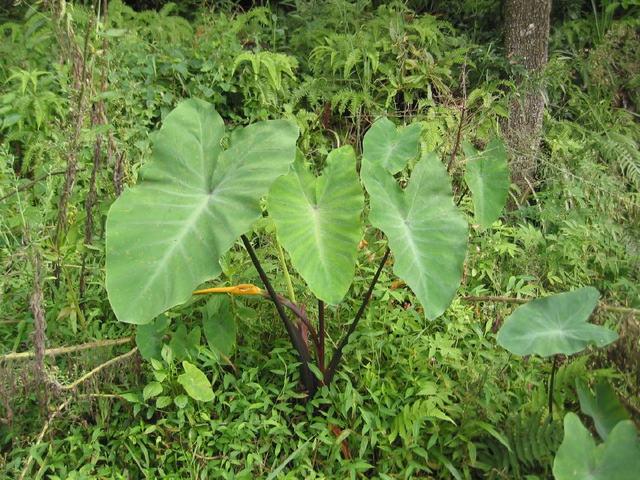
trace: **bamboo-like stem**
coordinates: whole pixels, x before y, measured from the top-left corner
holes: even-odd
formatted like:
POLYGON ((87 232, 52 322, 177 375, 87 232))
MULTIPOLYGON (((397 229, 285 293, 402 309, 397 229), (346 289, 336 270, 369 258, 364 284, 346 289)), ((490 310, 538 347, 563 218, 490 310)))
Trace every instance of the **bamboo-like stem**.
MULTIPOLYGON (((48 392, 47 385, 45 381, 45 353, 47 320, 45 316, 42 279, 42 269, 40 255, 35 246, 32 256, 33 269, 34 273, 33 290, 30 300, 30 307, 34 320, 34 333, 33 337, 35 362, 34 369, 41 390, 38 395, 41 405, 44 409, 48 403, 48 392)), ((24 235, 29 239, 29 234, 27 230, 24 235)))
MULTIPOLYGON (((44 350, 44 356, 54 356, 91 349, 122 345, 133 341, 134 337, 130 336, 116 339, 102 340, 72 346, 55 348, 44 350)), ((19 360, 25 360, 33 358, 36 356, 35 352, 21 352, 17 353, 11 353, 0 356, 0 362, 4 361, 19 360)))
MULTIPOLYGON (((534 299, 530 299, 502 296, 463 296, 463 300, 470 302, 482 302, 505 303, 525 304, 534 299)), ((599 309, 616 313, 620 313, 631 314, 635 316, 640 315, 640 309, 636 309, 634 308, 610 305, 600 302, 596 308, 599 309)))
POLYGON ((347 332, 340 342, 337 348, 333 354, 331 360, 324 376, 325 385, 329 385, 334 375, 338 365, 342 357, 344 348, 347 344, 351 335, 355 330, 369 302, 378 279, 390 253, 389 246, 387 248, 363 300, 361 305, 352 323, 351 323, 347 332))
POLYGON ((95 19, 92 17, 87 25, 87 28, 84 39, 84 47, 81 56, 80 70, 74 86, 78 89, 75 109, 71 113, 71 118, 74 128, 68 152, 64 186, 58 202, 58 215, 55 233, 55 244, 59 249, 62 235, 66 233, 67 212, 68 204, 70 198, 75 184, 78 169, 77 160, 77 153, 81 135, 84 119, 85 105, 87 85, 89 78, 87 75, 87 69, 89 46, 89 38, 95 19))
POLYGON ((286 314, 285 310, 259 261, 255 252, 248 238, 243 234, 241 238, 246 249, 250 256, 256 270, 275 305, 277 311, 284 324, 292 344, 297 351, 301 364, 301 376, 306 389, 309 395, 312 397, 316 390, 316 381, 315 377, 309 368, 310 357, 308 349, 300 334, 286 314))
POLYGON ((318 361, 320 370, 324 375, 325 369, 325 307, 324 302, 318 298, 318 326, 319 334, 317 350, 318 350, 318 361))

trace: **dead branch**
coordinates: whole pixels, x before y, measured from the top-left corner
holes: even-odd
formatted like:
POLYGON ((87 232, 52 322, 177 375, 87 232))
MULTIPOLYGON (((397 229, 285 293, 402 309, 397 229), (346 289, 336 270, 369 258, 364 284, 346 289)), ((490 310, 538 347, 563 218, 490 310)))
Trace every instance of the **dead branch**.
MULTIPOLYGON (((134 340, 134 337, 130 336, 121 338, 102 340, 71 346, 55 348, 44 350, 44 356, 54 356, 91 349, 108 347, 121 345, 129 343, 134 340)), ((0 356, 0 361, 23 360, 30 359, 35 357, 35 352, 21 352, 17 353, 11 353, 0 356)))

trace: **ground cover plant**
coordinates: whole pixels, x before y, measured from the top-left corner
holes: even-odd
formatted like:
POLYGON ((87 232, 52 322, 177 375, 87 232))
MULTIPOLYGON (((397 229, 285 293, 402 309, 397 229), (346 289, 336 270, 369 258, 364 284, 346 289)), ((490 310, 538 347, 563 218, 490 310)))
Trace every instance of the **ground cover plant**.
POLYGON ((0 478, 636 478, 639 443, 637 437, 640 359, 638 353, 639 263, 637 82, 638 6, 633 2, 552 2, 547 67, 530 73, 504 47, 500 2, 282 2, 261 6, 230 2, 63 2, 51 0, 0 8, 0 414, 0 478), (524 186, 508 179, 519 165, 510 146, 509 119, 518 100, 534 91, 530 85, 544 85, 546 102, 535 176, 524 186))

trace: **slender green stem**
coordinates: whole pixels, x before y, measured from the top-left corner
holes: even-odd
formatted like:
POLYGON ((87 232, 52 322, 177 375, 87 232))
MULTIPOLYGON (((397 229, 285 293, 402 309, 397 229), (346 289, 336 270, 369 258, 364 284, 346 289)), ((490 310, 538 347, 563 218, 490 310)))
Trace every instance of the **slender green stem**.
POLYGON ((355 330, 369 302, 378 279, 390 253, 389 247, 388 246, 369 287, 358 311, 346 334, 342 339, 332 357, 328 367, 325 373, 325 384, 329 385, 334 375, 338 365, 342 357, 344 348, 347 344, 350 337, 355 330))
POLYGON ((316 390, 317 382, 315 377, 309 368, 310 357, 308 349, 299 332, 288 317, 279 298, 260 263, 254 250, 247 236, 242 234, 241 238, 246 249, 250 256, 256 270, 275 305, 277 311, 284 324, 292 344, 298 353, 299 359, 301 363, 301 376, 304 384, 309 396, 313 396, 316 390))
POLYGON ((548 409, 550 421, 552 421, 553 417, 553 395, 554 389, 555 375, 557 370, 558 362, 558 355, 554 355, 553 364, 551 372, 550 377, 548 388, 548 409))
POLYGON ((283 272, 287 288, 289 298, 293 303, 297 303, 293 287, 292 282, 288 269, 283 249, 276 237, 277 255, 283 272))

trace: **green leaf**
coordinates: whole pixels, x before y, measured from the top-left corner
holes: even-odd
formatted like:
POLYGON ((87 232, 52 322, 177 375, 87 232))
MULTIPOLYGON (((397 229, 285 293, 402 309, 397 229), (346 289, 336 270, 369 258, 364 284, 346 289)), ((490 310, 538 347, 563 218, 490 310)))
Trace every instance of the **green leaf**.
POLYGON ((602 439, 606 440, 608 436, 615 426, 621 421, 628 420, 629 415, 620 402, 612 387, 604 380, 600 380, 595 387, 595 396, 589 389, 585 383, 579 379, 576 379, 576 384, 580 405, 581 411, 593 419, 596 430, 602 439))
POLYGON ((216 295, 208 301, 203 311, 203 328, 205 337, 210 347, 228 357, 231 355, 235 347, 237 330, 236 323, 231 308, 229 298, 225 295, 216 295))
POLYGON ((148 360, 152 358, 159 359, 161 358, 161 351, 163 343, 163 336, 169 324, 169 320, 165 315, 161 315, 152 322, 147 324, 137 326, 135 341, 138 348, 143 359, 148 360))
POLYGON ((128 392, 127 393, 123 393, 119 395, 128 402, 133 403, 139 403, 143 402, 141 397, 138 393, 128 392))
POLYGON ((558 450, 553 466, 553 473, 556 480, 636 480, 640 471, 640 445, 635 427, 631 421, 623 421, 618 423, 604 443, 597 446, 591 434, 582 424, 577 416, 569 412, 564 419, 564 439, 558 450))
POLYGON ((183 361, 182 363, 185 373, 178 376, 178 382, 182 385, 189 396, 196 400, 205 402, 212 401, 214 397, 211 384, 205 374, 198 368, 187 361, 183 361))
POLYGON ((493 139, 484 151, 478 152, 470 143, 465 143, 463 147, 467 160, 464 179, 471 192, 474 206, 475 221, 483 227, 488 228, 498 219, 505 205, 510 185, 510 179, 507 161, 507 154, 503 142, 498 139, 493 139))
POLYGON ((618 334, 604 327, 588 323, 588 319, 598 303, 599 291, 592 287, 584 287, 571 292, 567 292, 534 300, 517 308, 506 320, 497 335, 498 344, 513 353, 519 355, 537 354, 544 357, 557 354, 569 355, 581 351, 591 344, 602 347, 616 340, 618 334))
MULTIPOLYGON (((426 317, 432 319, 442 314, 453 299, 461 280, 462 270, 467 248, 467 224, 464 217, 454 205, 450 182, 445 168, 434 153, 425 154, 415 166, 406 189, 402 190, 392 175, 397 168, 410 160, 408 145, 397 145, 392 150, 394 157, 380 159, 377 152, 390 150, 376 143, 389 141, 387 137, 378 134, 374 124, 365 137, 361 175, 366 189, 370 196, 370 222, 386 234, 394 259, 394 273, 406 282, 415 294, 424 308, 426 317)), ((409 145, 414 141, 404 139, 409 145)))
POLYGON ((156 399, 156 408, 161 409, 165 408, 166 407, 172 403, 172 398, 168 396, 161 396, 156 399))
POLYGON ((344 298, 354 278, 358 242, 361 238, 361 216, 364 205, 364 196, 357 176, 355 154, 351 146, 345 146, 329 153, 322 176, 315 178, 301 162, 296 162, 290 173, 274 182, 269 197, 269 212, 275 222, 278 238, 291 257, 291 261, 316 297, 330 304, 337 304, 344 298))
POLYGON ((174 357, 179 361, 189 357, 189 344, 187 330, 185 324, 180 324, 177 328, 175 332, 171 335, 171 339, 169 345, 174 357))
POLYGON ((240 235, 248 231, 261 214, 260 199, 266 194, 274 180, 287 172, 295 157, 295 145, 299 130, 292 123, 282 120, 260 122, 234 131, 230 139, 230 147, 223 151, 222 141, 225 134, 223 120, 209 103, 194 99, 181 102, 165 119, 162 128, 153 137, 152 159, 141 169, 142 182, 125 192, 113 203, 107 218, 106 261, 106 287, 112 307, 119 321, 141 324, 147 323, 160 313, 189 299, 193 289, 203 282, 219 275, 221 271, 219 259, 233 244, 240 235))
POLYGON ((149 399, 157 396, 162 393, 163 389, 162 385, 158 382, 154 381, 145 386, 143 390, 143 398, 145 401, 149 399))
POLYGON ((188 402, 188 397, 184 395, 180 394, 174 398, 174 403, 177 407, 181 409, 185 408, 188 402))
POLYGON ((392 175, 394 175, 402 170, 410 160, 417 158, 419 153, 421 127, 419 123, 414 123, 408 126, 398 128, 387 118, 381 118, 372 125, 363 139, 363 156, 365 156, 372 162, 381 167, 392 175))

